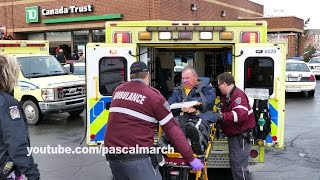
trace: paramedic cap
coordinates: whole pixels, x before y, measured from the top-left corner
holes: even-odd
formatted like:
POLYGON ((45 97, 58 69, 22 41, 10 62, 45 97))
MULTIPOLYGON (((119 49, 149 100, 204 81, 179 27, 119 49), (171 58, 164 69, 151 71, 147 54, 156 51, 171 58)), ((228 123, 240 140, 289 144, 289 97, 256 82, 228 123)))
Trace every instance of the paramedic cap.
POLYGON ((148 70, 147 66, 144 62, 138 61, 139 62, 135 62, 131 65, 130 70, 130 74, 138 73, 143 72, 147 72, 148 70))

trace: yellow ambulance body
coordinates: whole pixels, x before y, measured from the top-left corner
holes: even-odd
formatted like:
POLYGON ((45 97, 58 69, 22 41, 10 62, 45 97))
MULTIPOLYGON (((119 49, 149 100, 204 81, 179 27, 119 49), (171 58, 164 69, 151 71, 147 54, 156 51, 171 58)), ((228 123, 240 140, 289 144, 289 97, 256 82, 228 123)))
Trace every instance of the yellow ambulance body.
POLYGON ((44 114, 69 112, 70 115, 78 115, 82 113, 85 107, 85 96, 86 92, 85 87, 85 80, 77 76, 68 73, 61 65, 54 56, 49 55, 49 41, 43 41, 13 40, 15 41, 2 40, 0 43, 0 54, 16 59, 20 65, 20 69, 18 81, 13 93, 14 97, 21 102, 29 124, 38 124, 43 116, 44 114))
MULTIPOLYGON (((103 136, 108 125, 107 120, 113 91, 121 82, 130 80, 129 67, 134 61, 143 61, 149 65, 151 80, 150 84, 158 89, 167 99, 175 86, 180 83, 181 69, 188 65, 195 68, 199 76, 208 77, 212 85, 216 85, 217 75, 224 72, 231 72, 235 79, 236 86, 245 91, 249 97, 266 102, 264 111, 269 117, 271 130, 266 135, 266 139, 257 139, 251 151, 251 162, 264 162, 264 150, 266 146, 272 146, 283 149, 284 143, 285 76, 285 56, 286 52, 284 44, 267 43, 267 22, 263 21, 123 21, 119 22, 106 22, 106 43, 88 43, 87 48, 86 79, 87 83, 87 142, 90 146, 103 143, 103 136), (255 75, 256 70, 260 73, 265 73, 260 75, 255 75)), ((212 151, 208 161, 208 167, 217 168, 229 167, 229 161, 227 140, 221 137, 212 144, 212 151)), ((219 96, 217 87, 217 95, 219 96)), ((263 119, 259 123, 263 123, 263 119)))

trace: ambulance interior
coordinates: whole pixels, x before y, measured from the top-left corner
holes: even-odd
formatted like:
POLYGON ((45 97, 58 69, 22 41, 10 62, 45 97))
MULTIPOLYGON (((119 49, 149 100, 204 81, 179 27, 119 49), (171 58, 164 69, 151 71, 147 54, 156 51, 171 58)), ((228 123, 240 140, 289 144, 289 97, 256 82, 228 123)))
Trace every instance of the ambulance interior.
MULTIPOLYGON (((198 74, 200 80, 206 83, 210 83, 214 86, 218 85, 217 84, 217 76, 224 72, 231 72, 232 68, 231 63, 231 59, 228 63, 228 52, 231 51, 231 48, 151 48, 150 53, 146 56, 151 75, 151 85, 159 90, 166 98, 170 97, 174 87, 180 86, 181 80, 181 71, 184 67, 189 66, 194 67, 198 74)), ((143 56, 139 60, 146 62, 143 56)), ((217 88, 217 93, 219 93, 219 89, 217 88)), ((139 52, 142 52, 141 48, 139 52)))

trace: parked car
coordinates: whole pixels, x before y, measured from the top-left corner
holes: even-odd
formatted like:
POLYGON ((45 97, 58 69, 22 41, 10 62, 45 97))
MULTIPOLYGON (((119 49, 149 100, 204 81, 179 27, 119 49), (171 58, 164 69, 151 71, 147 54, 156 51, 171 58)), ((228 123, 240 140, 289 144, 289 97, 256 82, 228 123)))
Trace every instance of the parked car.
POLYGON ((294 57, 287 57, 287 60, 294 60, 303 61, 304 60, 302 56, 296 56, 294 57))
POLYGON ((76 62, 65 64, 64 67, 66 68, 68 72, 73 74, 74 75, 78 75, 80 77, 85 78, 85 62, 79 61, 81 62, 76 62))
POLYGON ((316 80, 315 76, 311 70, 308 66, 304 61, 291 60, 287 60, 286 63, 286 84, 285 82, 286 88, 286 92, 302 92, 307 93, 308 97, 313 97, 315 92, 316 84, 316 80))
POLYGON ((308 65, 314 74, 315 75, 319 77, 320 75, 320 57, 314 57, 310 59, 308 63, 308 65))

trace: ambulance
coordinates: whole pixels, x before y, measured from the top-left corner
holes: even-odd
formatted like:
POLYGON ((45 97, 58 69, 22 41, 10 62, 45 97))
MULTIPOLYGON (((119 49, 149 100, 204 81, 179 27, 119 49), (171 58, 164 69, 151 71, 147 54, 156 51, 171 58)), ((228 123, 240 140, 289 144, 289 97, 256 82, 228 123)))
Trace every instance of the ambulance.
MULTIPOLYGON (((264 152, 266 147, 272 147, 283 148, 284 144, 285 77, 285 57, 286 53, 285 44, 281 43, 267 43, 267 22, 263 21, 120 21, 106 23, 106 43, 87 43, 86 79, 87 85, 87 142, 90 146, 103 143, 104 134, 106 129, 110 103, 112 99, 112 92, 121 82, 130 80, 129 73, 129 66, 136 61, 143 61, 148 65, 151 77, 151 86, 157 88, 167 99, 175 86, 181 83, 181 67, 193 66, 201 77, 208 78, 211 85, 216 87, 218 74, 229 71, 235 78, 236 86, 245 91, 252 101, 252 105, 256 118, 257 126, 254 131, 253 145, 250 155, 250 162, 264 162, 264 152)), ((225 168, 230 167, 227 141, 223 133, 218 133, 213 145, 208 162, 208 168, 225 168)), ((219 89, 216 88, 218 103, 220 94, 219 89)))
POLYGON ((20 101, 26 116, 28 124, 33 124, 31 125, 39 124, 44 114, 68 112, 71 116, 76 116, 82 113, 85 107, 85 98, 86 92, 85 79, 68 73, 66 69, 62 67, 55 57, 49 54, 49 41, 43 41, 17 40, 12 41, 0 40, 0 54, 11 57, 17 60, 20 66, 19 78, 16 86, 15 86, 13 94, 16 99, 20 101))

